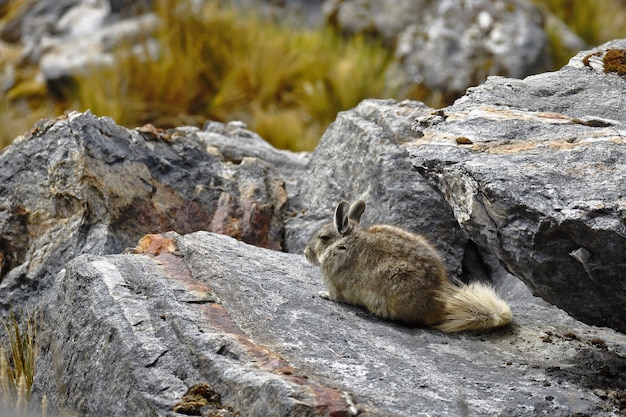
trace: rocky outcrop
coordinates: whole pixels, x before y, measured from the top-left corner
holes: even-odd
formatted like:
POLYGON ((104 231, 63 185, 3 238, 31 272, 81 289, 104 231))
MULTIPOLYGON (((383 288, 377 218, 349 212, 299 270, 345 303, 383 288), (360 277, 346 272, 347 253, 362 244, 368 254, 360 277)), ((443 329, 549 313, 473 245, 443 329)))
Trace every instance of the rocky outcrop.
POLYGON ((73 410, 80 415, 175 415, 173 410, 241 416, 280 415, 470 415, 533 416, 538 414, 613 416, 626 411, 626 351, 623 268, 626 263, 623 156, 626 41, 616 41, 578 55, 564 69, 519 80, 493 77, 448 108, 434 110, 420 103, 370 99, 337 117, 314 152, 297 154, 274 149, 240 123, 207 123, 203 129, 181 128, 165 131, 148 126, 130 130, 86 112, 44 121, 0 154, 0 300, 3 306, 40 301, 43 317, 34 394, 37 399, 46 394, 51 408, 73 410), (310 233, 328 219, 338 199, 366 199, 369 207, 362 223, 390 223, 428 236, 444 254, 450 275, 492 280, 513 309, 514 325, 500 331, 446 335, 427 329, 414 329, 377 319, 361 309, 321 299, 316 294, 323 289, 319 270, 307 265, 300 252, 310 233), (121 253, 145 235, 169 231, 179 232, 145 237, 135 249, 121 253), (566 311, 531 296, 526 287, 566 311))
MULTIPOLYGON (((205 131, 206 142, 184 129, 167 132, 158 130, 151 126, 130 130, 118 126, 110 119, 96 117, 89 113, 71 113, 68 117, 40 122, 34 129, 0 154, 0 239, 1 281, 0 302, 3 306, 23 304, 48 288, 52 279, 66 262, 82 253, 100 254, 120 252, 148 233, 171 230, 187 233, 199 230, 210 230, 234 236, 244 241, 278 250, 282 248, 284 231, 282 213, 287 199, 283 175, 270 163, 252 156, 224 155, 211 145, 212 141, 225 141, 219 132, 241 138, 240 143, 254 141, 258 136, 243 133, 235 127, 216 125, 205 131)), ((283 151, 273 151, 275 155, 282 154, 286 171, 299 163, 299 158, 283 151)))
POLYGON ((625 159, 626 117, 622 109, 626 106, 626 81, 623 77, 626 62, 622 58, 620 70, 612 57, 625 55, 626 41, 616 41, 578 55, 562 70, 518 80, 495 77, 483 85, 472 89, 452 106, 417 120, 416 127, 421 138, 413 142, 410 152, 415 166, 445 197, 461 227, 473 241, 495 254, 503 265, 527 284, 533 293, 558 306, 585 322, 626 331, 626 280, 624 276, 626 261, 626 177, 625 159))
POLYGON ((319 270, 306 264, 302 256, 253 247, 225 236, 199 232, 186 235, 148 236, 141 241, 134 254, 103 256, 84 255, 72 261, 58 277, 44 306, 43 321, 48 328, 41 337, 45 348, 39 359, 34 394, 38 398, 46 393, 50 409, 70 409, 82 416, 169 416, 188 389, 210 391, 210 398, 219 398, 219 407, 234 416, 403 416, 410 415, 533 416, 543 414, 555 416, 587 415, 612 416, 623 406, 626 336, 607 329, 594 328, 577 322, 555 308, 536 302, 517 281, 500 289, 515 311, 515 325, 500 332, 448 335, 428 329, 413 329, 379 319, 360 309, 320 298, 316 293, 323 289, 319 270))
POLYGON ((115 125, 111 120, 73 112, 67 119, 44 121, 0 156, 2 183, 1 213, 2 303, 20 302, 45 289, 64 263, 81 253, 118 253, 145 234, 170 230, 186 233, 202 229, 228 234, 250 243, 300 253, 312 231, 328 220, 332 209, 340 199, 369 201, 364 223, 391 223, 428 236, 445 256, 449 275, 480 278, 503 274, 491 254, 539 295, 586 322, 624 330, 624 281, 620 278, 624 243, 624 215, 620 166, 623 92, 623 79, 614 71, 622 42, 583 53, 562 70, 521 80, 493 78, 450 107, 436 111, 416 102, 366 101, 353 110, 339 114, 313 154, 296 154, 274 149, 240 123, 208 123, 204 129, 183 128, 165 132, 146 126, 132 131, 115 125), (603 73, 603 59, 614 72, 603 73))

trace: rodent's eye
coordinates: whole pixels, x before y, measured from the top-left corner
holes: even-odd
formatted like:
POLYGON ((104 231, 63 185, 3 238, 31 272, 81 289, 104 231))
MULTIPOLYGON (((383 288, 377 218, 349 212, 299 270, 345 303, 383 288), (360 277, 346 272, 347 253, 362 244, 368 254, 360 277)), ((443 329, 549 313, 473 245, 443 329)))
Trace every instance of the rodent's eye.
POLYGON ((327 241, 330 240, 330 236, 328 235, 321 235, 320 234, 319 239, 323 241, 327 241))

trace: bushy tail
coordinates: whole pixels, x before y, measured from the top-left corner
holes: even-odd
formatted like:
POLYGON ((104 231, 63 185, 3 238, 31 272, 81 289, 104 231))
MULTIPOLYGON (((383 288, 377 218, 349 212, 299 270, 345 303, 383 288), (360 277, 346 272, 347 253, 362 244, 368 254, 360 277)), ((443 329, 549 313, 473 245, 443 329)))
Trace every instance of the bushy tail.
POLYGON ((511 322, 512 318, 511 310, 507 303, 498 296, 489 284, 475 282, 468 285, 464 284, 457 286, 451 285, 439 295, 445 306, 444 319, 434 327, 447 333, 471 330, 479 330, 503 326, 511 322))

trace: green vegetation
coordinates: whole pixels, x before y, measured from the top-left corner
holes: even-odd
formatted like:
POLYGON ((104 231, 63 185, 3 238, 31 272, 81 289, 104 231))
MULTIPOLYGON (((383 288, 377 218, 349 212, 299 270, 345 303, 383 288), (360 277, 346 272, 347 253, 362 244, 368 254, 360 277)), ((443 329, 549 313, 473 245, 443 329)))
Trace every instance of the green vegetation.
MULTIPOLYGON (((66 85, 60 96, 51 94, 37 75, 37 69, 27 64, 18 64, 11 84, 0 96, 0 148, 9 144, 14 137, 26 131, 39 119, 60 115, 66 110, 92 110, 94 114, 111 116, 119 124, 132 127, 150 123, 163 128, 185 125, 201 126, 206 120, 243 120, 253 130, 278 147, 296 150, 311 150, 338 112, 351 108, 366 98, 418 99, 436 108, 447 104, 443 95, 416 85, 412 91, 400 91, 392 86, 386 74, 392 63, 391 48, 370 37, 360 36, 345 37, 328 28, 307 29, 258 17, 258 13, 237 11, 224 5, 224 1, 210 1, 194 9, 190 1, 155 0, 156 11, 163 22, 154 33, 147 33, 140 50, 130 55, 128 45, 119 47, 115 67, 91 68, 88 74, 66 85)), ((616 38, 626 37, 626 2, 622 0, 534 0, 537 5, 561 19, 591 46, 616 38)), ((577 51, 569 50, 560 42, 555 30, 547 27, 556 68, 562 66, 577 51)), ((0 9, 3 22, 11 20, 33 0, 16 0, 0 9)), ((19 47, 0 45, 0 68, 19 61, 19 47)))

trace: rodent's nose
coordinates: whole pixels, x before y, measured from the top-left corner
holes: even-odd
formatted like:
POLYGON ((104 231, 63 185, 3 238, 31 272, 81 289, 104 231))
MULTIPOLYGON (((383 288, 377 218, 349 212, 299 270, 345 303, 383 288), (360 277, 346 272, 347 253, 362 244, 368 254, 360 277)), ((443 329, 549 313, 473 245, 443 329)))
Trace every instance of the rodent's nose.
POLYGON ((308 247, 307 246, 304 250, 304 254, 307 260, 310 264, 316 265, 316 259, 312 250, 308 247))

